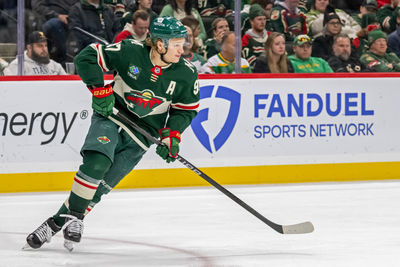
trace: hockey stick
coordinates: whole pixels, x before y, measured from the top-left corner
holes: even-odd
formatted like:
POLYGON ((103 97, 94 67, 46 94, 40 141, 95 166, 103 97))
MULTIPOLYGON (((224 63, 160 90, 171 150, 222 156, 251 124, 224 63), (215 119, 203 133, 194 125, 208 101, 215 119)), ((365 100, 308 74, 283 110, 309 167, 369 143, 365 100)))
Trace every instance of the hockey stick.
POLYGON ((109 43, 108 41, 87 31, 77 26, 76 26, 72 28, 74 29, 72 30, 76 30, 88 36, 105 45, 108 45, 109 43))
MULTIPOLYGON (((224 194, 234 201, 263 222, 276 231, 282 234, 302 234, 309 233, 313 232, 314 228, 312 222, 305 222, 297 224, 291 225, 283 225, 277 224, 269 220, 262 215, 247 204, 214 180, 208 176, 184 158, 178 154, 177 159, 178 161, 212 185, 224 194)), ((164 145, 162 142, 151 135, 132 121, 126 116, 114 108, 112 113, 116 116, 121 120, 129 125, 154 143, 158 145, 164 145)))

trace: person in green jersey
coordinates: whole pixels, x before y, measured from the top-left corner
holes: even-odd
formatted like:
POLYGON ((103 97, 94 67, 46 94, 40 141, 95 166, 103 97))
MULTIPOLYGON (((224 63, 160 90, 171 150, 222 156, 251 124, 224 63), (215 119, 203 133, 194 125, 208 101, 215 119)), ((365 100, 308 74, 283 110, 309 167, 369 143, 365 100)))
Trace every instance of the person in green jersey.
POLYGON ((391 52, 387 52, 387 36, 382 30, 376 29, 368 33, 369 50, 368 50, 362 54, 360 60, 363 66, 368 70, 374 72, 400 72, 400 60, 395 53, 391 52))
POLYGON ((333 71, 327 62, 321 58, 315 57, 311 57, 312 49, 312 42, 309 36, 305 35, 299 35, 295 37, 293 44, 294 55, 288 57, 292 64, 294 68, 294 73, 333 73, 333 71))
POLYGON ((396 30, 397 25, 398 21, 397 17, 399 16, 400 8, 400 0, 391 0, 390 4, 388 4, 383 6, 379 9, 378 10, 376 14, 378 20, 382 27, 382 30, 389 34, 390 33, 396 30))
MULTIPOLYGON (((208 59, 206 63, 202 67, 201 72, 203 73, 216 74, 220 74, 235 73, 235 32, 226 32, 222 38, 221 47, 221 52, 208 59)), ((241 73, 251 73, 251 69, 249 64, 247 60, 241 57, 241 73)))
POLYGON ((152 143, 151 141, 122 121, 113 114, 113 108, 127 116, 140 127, 155 137, 160 137, 164 145, 157 147, 156 152, 168 163, 174 161, 178 154, 181 134, 190 124, 197 113, 199 105, 199 84, 196 68, 189 62, 181 57, 185 41, 186 29, 184 25, 173 17, 158 17, 150 25, 150 36, 145 45, 132 39, 127 39, 115 44, 106 45, 92 44, 84 49, 75 58, 75 68, 92 94, 92 106, 94 110, 90 127, 81 151, 83 163, 75 175, 71 191, 68 198, 56 214, 48 219, 27 237, 27 248, 39 248, 62 228, 65 240, 64 245, 68 250, 73 250, 73 244, 80 241, 83 231, 83 220, 86 213, 106 194, 113 188, 135 167, 152 143), (103 71, 115 71, 114 81, 104 86, 103 71))

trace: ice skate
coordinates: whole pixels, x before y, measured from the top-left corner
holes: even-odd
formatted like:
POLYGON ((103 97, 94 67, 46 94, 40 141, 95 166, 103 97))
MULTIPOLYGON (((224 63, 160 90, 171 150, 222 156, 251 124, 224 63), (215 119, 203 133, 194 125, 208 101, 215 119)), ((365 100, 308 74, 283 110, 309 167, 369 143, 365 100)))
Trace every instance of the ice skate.
POLYGON ((55 222, 53 217, 51 217, 48 219, 38 227, 35 231, 28 235, 26 239, 27 243, 23 248, 24 249, 31 249, 29 248, 37 249, 41 247, 45 242, 50 242, 52 237, 53 236, 59 231, 61 230, 61 226, 60 228, 55 222))
POLYGON ((84 215, 80 213, 72 212, 72 210, 69 214, 65 215, 61 215, 62 217, 66 217, 66 222, 63 228, 64 240, 64 246, 67 250, 71 252, 72 251, 74 247, 74 243, 76 243, 80 242, 84 227, 83 222, 84 215))

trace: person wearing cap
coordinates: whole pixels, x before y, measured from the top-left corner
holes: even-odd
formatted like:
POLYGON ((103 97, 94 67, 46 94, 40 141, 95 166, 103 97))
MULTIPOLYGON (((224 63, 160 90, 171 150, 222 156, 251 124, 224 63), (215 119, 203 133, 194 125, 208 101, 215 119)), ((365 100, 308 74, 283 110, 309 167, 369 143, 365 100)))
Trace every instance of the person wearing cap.
MULTIPOLYGON (((224 73, 222 74, 231 73, 235 73, 235 33, 230 31, 226 32, 222 38, 221 45, 221 52, 208 59, 206 63, 202 67, 202 73, 217 74, 224 73)), ((241 73, 251 73, 251 69, 246 59, 241 58, 241 73)))
POLYGON ((394 31, 396 30, 397 24, 397 17, 399 16, 400 8, 400 0, 391 0, 391 3, 383 6, 377 11, 377 18, 382 27, 383 31, 389 34, 394 31))
POLYGON ((376 29, 368 33, 369 50, 368 50, 362 54, 360 60, 364 67, 370 71, 375 72, 396 72, 400 71, 400 60, 395 53, 391 52, 387 52, 387 35, 382 30, 376 29))
POLYGON ((320 57, 326 60, 333 55, 333 50, 332 48, 334 40, 334 37, 341 33, 342 25, 339 16, 335 13, 333 7, 330 11, 328 7, 325 12, 323 22, 324 28, 321 36, 316 37, 313 42, 312 49, 312 56, 316 57, 320 57))
POLYGON ((363 0, 363 1, 360 6, 359 13, 353 15, 352 17, 363 29, 362 24, 362 19, 363 15, 368 14, 376 14, 376 13, 378 9, 378 5, 376 0, 363 0))
POLYGON ((256 58, 262 54, 264 50, 264 45, 267 40, 269 33, 265 30, 266 24, 266 17, 265 10, 261 6, 257 4, 253 4, 250 8, 249 17, 251 25, 251 29, 250 29, 243 35, 242 40, 242 57, 246 59, 253 68, 256 58))
MULTIPOLYGON (((24 66, 23 75, 66 75, 65 71, 61 65, 50 58, 47 45, 47 39, 43 32, 35 31, 28 35, 26 50, 24 54, 24 66)), ((18 59, 14 59, 4 70, 4 75, 18 75, 18 59)))
POLYGON ((290 46, 296 36, 302 34, 308 34, 308 28, 306 22, 306 17, 304 13, 300 11, 299 6, 299 0, 286 0, 281 2, 275 2, 275 6, 271 12, 271 20, 266 29, 272 32, 279 32, 284 34, 288 47, 290 46))
POLYGON ((271 16, 271 12, 274 5, 274 0, 251 0, 249 4, 245 4, 241 12, 241 29, 242 37, 251 27, 249 16, 250 8, 253 4, 258 4, 264 9, 266 17, 266 24, 268 25, 270 21, 271 16))
POLYGON ((340 34, 334 37, 333 50, 333 55, 327 60, 329 65, 330 65, 334 72, 346 72, 351 73, 362 72, 364 69, 359 59, 359 57, 352 55, 351 42, 350 38, 345 34, 340 34))
POLYGON ((206 40, 204 44, 203 53, 203 58, 208 59, 219 53, 221 51, 221 47, 222 39, 226 32, 229 32, 229 26, 228 22, 225 18, 221 18, 219 17, 214 20, 211 25, 212 29, 213 37, 206 40))
POLYGON ((307 18, 307 23, 309 30, 309 35, 315 38, 323 34, 324 24, 323 26, 324 15, 328 6, 338 15, 342 24, 342 31, 340 32, 347 34, 350 38, 354 38, 357 32, 361 29, 359 24, 348 14, 344 10, 340 9, 334 8, 330 5, 328 0, 311 0, 311 7, 310 11, 306 14, 307 18))
POLYGON ((131 172, 149 149, 153 142, 115 114, 122 114, 152 136, 159 139, 163 143, 156 147, 155 152, 167 163, 175 161, 179 153, 181 134, 191 123, 198 113, 200 98, 200 89, 196 68, 182 57, 186 34, 186 27, 174 17, 159 17, 152 21, 150 28, 150 36, 144 44, 134 40, 123 40, 118 43, 108 45, 92 44, 81 51, 74 59, 76 70, 89 90, 91 97, 93 112, 89 129, 81 151, 82 164, 72 178, 72 187, 68 197, 58 210, 27 237, 27 246, 36 250, 62 230, 64 237, 64 245, 70 252, 74 245, 81 241, 84 227, 83 222, 84 217, 101 199, 102 195, 107 194, 127 175, 131 172), (114 82, 104 85, 104 71, 115 71, 114 82))
POLYGON ((311 57, 312 49, 312 42, 310 37, 306 35, 299 35, 294 39, 293 46, 294 54, 289 56, 289 60, 290 60, 294 68, 294 73, 332 73, 333 71, 329 65, 324 59, 316 57, 311 57))

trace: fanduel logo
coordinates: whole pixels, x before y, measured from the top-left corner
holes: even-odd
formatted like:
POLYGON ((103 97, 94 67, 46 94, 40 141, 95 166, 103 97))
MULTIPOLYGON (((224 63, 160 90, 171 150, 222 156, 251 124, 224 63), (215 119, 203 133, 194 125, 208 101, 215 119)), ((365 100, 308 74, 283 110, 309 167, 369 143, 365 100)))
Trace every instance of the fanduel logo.
MULTIPOLYGON (((214 146, 215 152, 219 150, 225 143, 228 139, 232 132, 237 121, 238 116, 240 107, 241 97, 240 93, 237 92, 232 89, 222 86, 217 86, 210 85, 208 86, 204 86, 200 88, 200 99, 205 99, 213 97, 226 100, 230 102, 229 112, 222 128, 216 135, 212 140, 214 146), (215 94, 212 93, 216 90, 215 94)), ((209 135, 202 125, 203 122, 209 120, 209 108, 205 108, 200 110, 197 116, 192 120, 191 126, 195 135, 203 146, 211 153, 213 153, 211 146, 211 141, 209 135)))

